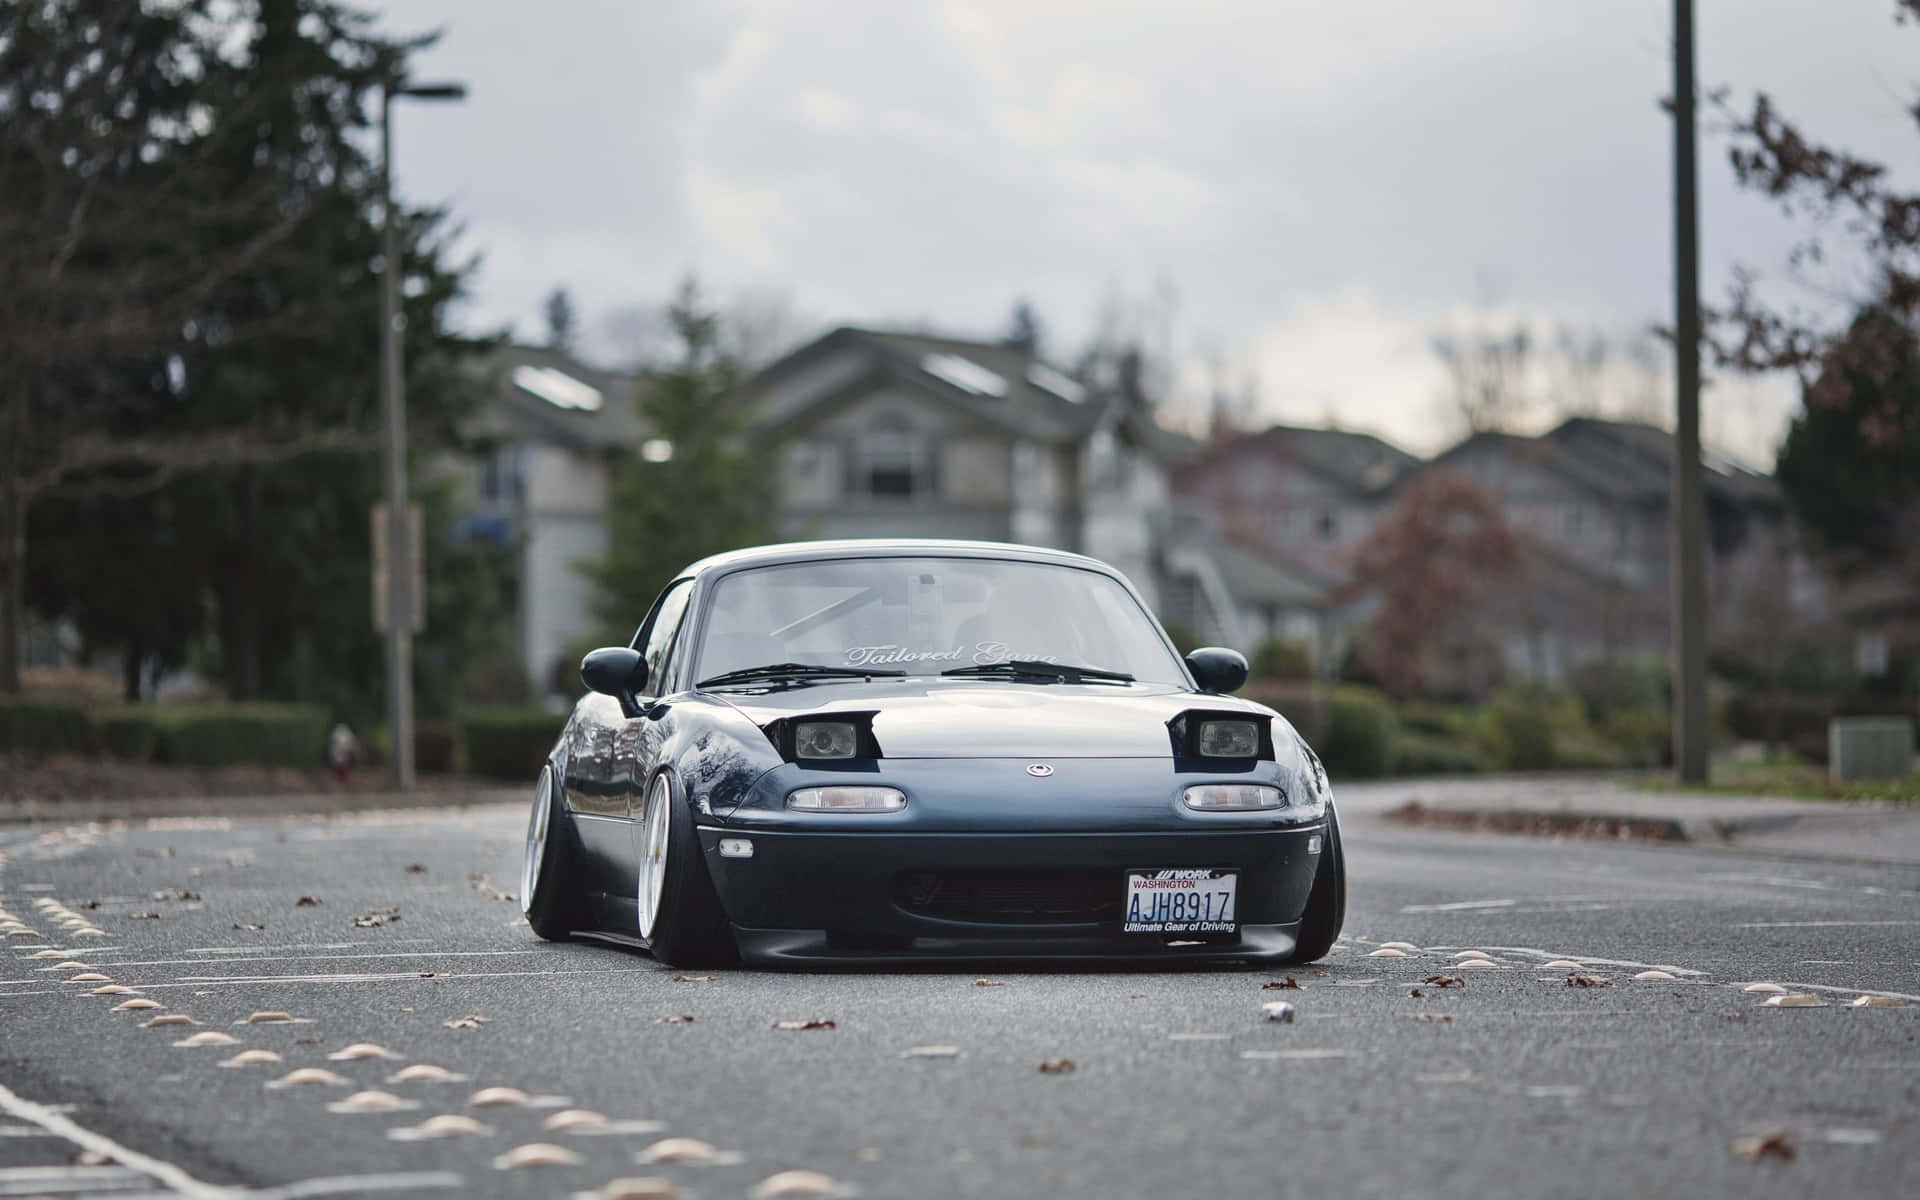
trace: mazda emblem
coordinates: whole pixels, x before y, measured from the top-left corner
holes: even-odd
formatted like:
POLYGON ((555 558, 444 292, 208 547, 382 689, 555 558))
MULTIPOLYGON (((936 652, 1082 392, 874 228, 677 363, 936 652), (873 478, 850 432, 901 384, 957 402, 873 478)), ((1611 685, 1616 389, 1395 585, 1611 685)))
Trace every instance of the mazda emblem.
POLYGON ((1027 773, 1038 778, 1044 778, 1053 774, 1054 767, 1045 763, 1031 763, 1026 768, 1027 773))

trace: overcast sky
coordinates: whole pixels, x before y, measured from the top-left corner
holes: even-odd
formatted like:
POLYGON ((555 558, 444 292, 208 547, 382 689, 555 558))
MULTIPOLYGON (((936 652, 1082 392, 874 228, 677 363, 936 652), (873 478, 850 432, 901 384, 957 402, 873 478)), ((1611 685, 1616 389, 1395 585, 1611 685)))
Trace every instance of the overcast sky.
MULTIPOLYGON (((682 274, 695 270, 717 298, 781 296, 807 329, 842 323, 921 324, 965 335, 999 335, 1017 296, 1035 303, 1055 357, 1071 359, 1108 296, 1173 296, 1171 339, 1189 391, 1204 390, 1214 362, 1233 386, 1256 381, 1263 418, 1370 428, 1423 452, 1453 434, 1430 336, 1498 317, 1619 332, 1670 319, 1670 128, 1657 103, 1668 87, 1669 0, 1159 0, 677 0, 392 0, 376 4, 390 33, 445 30, 418 73, 468 82, 466 105, 407 107, 397 127, 398 184, 410 201, 450 203, 483 261, 467 322, 541 336, 540 299, 558 283, 573 291, 590 352, 616 360, 632 347, 621 312, 658 303, 682 274)), ((1702 85, 1767 90, 1814 134, 1903 166, 1918 143, 1902 107, 1915 97, 1920 30, 1895 27, 1892 0, 1699 0, 1699 71, 1702 85)), ((1732 187, 1723 141, 1702 127, 1703 294, 1713 302, 1740 261, 1777 274, 1796 226, 1732 187)), ((1795 399, 1791 387, 1726 380, 1708 394, 1708 434, 1741 456, 1766 463, 1795 399)))

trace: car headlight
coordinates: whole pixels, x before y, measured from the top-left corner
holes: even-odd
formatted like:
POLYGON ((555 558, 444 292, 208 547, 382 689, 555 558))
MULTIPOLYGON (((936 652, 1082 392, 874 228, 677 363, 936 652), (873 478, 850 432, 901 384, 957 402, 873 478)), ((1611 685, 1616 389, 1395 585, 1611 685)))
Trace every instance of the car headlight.
POLYGON ((870 813, 901 811, 907 803, 905 794, 895 788, 875 786, 825 786, 800 788, 788 794, 786 804, 789 809, 805 811, 870 813))
POLYGON ((1285 807, 1287 797, 1278 786, 1249 784, 1213 784, 1193 785, 1185 788, 1182 793, 1182 802, 1188 809, 1211 812, 1271 810, 1285 807))
POLYGON ((794 730, 794 754, 797 759, 828 760, 853 758, 857 755, 858 738, 855 726, 848 722, 825 722, 815 721, 798 723, 794 730))
POLYGON ((1259 752, 1259 728, 1253 721, 1207 720, 1199 723, 1197 741, 1199 753, 1204 756, 1217 757, 1252 758, 1259 752))

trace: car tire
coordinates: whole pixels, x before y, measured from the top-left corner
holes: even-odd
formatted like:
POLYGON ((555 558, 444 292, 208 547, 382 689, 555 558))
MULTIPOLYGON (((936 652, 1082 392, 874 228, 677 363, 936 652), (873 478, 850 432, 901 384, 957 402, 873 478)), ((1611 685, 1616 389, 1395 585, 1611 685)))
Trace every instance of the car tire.
POLYGON ((1343 850, 1336 817, 1329 806, 1325 836, 1326 841, 1302 917, 1294 951, 1285 961, 1289 963, 1308 963, 1324 957, 1334 946, 1344 923, 1346 892, 1343 850))
POLYGON ((550 765, 542 768, 529 818, 528 834, 523 856, 521 899, 523 914, 537 936, 550 941, 568 941, 578 924, 580 899, 576 885, 578 859, 574 833, 550 765))
POLYGON ((649 786, 640 824, 641 865, 636 882, 637 915, 642 936, 657 961, 675 967, 725 967, 738 962, 738 951, 705 864, 691 816, 677 795, 670 774, 662 771, 649 786))

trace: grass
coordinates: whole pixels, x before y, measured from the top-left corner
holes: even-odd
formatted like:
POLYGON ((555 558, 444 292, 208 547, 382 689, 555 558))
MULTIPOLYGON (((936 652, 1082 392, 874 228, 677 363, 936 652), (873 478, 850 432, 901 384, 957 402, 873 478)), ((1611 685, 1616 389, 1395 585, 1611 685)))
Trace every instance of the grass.
POLYGON ((1651 773, 1633 777, 1632 785, 1652 790, 1682 790, 1713 794, 1768 795, 1799 798, 1920 803, 1920 772, 1901 779, 1847 781, 1843 783, 1829 781, 1824 766, 1793 760, 1750 762, 1716 759, 1712 765, 1710 784, 1678 784, 1669 773, 1651 773))

